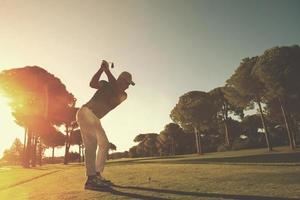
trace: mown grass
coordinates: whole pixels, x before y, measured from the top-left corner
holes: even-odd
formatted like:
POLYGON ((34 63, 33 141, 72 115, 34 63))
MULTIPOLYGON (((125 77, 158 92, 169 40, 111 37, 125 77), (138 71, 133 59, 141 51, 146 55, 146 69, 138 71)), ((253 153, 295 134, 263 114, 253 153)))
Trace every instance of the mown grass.
POLYGON ((300 163, 299 159, 300 155, 300 151, 291 152, 285 148, 278 148, 274 153, 269 153, 264 150, 250 150, 235 152, 228 152, 207 154, 202 156, 193 155, 179 156, 163 158, 150 158, 124 159, 109 161, 105 171, 105 176, 113 181, 117 186, 113 187, 112 191, 106 192, 88 191, 83 189, 83 185, 85 181, 84 170, 84 166, 79 164, 72 164, 67 166, 61 165, 48 165, 35 169, 24 169, 17 167, 7 170, 0 171, 0 199, 28 199, 32 200, 47 199, 108 199, 191 199, 258 199, 300 199, 300 163), (257 161, 254 157, 258 157, 257 161))
POLYGON ((158 163, 189 164, 198 164, 202 163, 215 164, 221 163, 222 164, 258 164, 265 165, 267 164, 278 165, 282 164, 287 165, 298 165, 300 162, 300 148, 292 151, 286 147, 277 147, 271 152, 266 151, 266 149, 257 149, 234 151, 218 152, 208 153, 201 155, 192 154, 190 155, 185 155, 162 157, 157 157, 137 158, 131 159, 133 158, 114 160, 110 161, 109 164, 121 164, 122 162, 129 163, 151 163, 155 162, 158 163))

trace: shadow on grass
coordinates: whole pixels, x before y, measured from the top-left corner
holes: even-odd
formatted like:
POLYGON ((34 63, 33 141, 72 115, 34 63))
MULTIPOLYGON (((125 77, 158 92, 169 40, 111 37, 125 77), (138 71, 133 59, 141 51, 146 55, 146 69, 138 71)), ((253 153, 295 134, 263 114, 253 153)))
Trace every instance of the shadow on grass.
POLYGON ((152 199, 159 200, 168 200, 170 199, 154 196, 149 196, 133 193, 124 192, 113 189, 109 192, 111 192, 111 194, 120 196, 132 198, 146 200, 154 200, 152 199))
MULTIPOLYGON (((130 186, 126 186, 114 185, 114 187, 118 188, 127 189, 131 189, 145 191, 163 193, 177 195, 182 195, 198 197, 215 198, 229 199, 242 200, 298 200, 295 198, 290 198, 276 197, 260 196, 252 195, 226 194, 211 193, 195 192, 191 192, 172 190, 162 189, 150 188, 142 187, 130 186)), ((153 200, 153 198, 158 199, 162 199, 157 197, 152 197, 153 200)), ((117 195, 119 195, 118 192, 117 195)))
POLYGON ((41 166, 34 167, 28 168, 21 168, 24 169, 34 170, 41 171, 47 171, 55 169, 59 169, 72 168, 76 168, 84 166, 84 164, 82 163, 70 163, 66 165, 64 164, 54 164, 48 163, 50 164, 45 164, 41 166))
POLYGON ((38 176, 36 176, 32 178, 25 180, 9 185, 5 187, 1 187, 0 190, 0 191, 8 189, 22 184, 27 183, 40 178, 46 176, 59 172, 61 170, 55 170, 57 171, 53 171, 43 174, 42 174, 38 176))
POLYGON ((134 193, 131 193, 119 191, 112 188, 108 188, 110 189, 102 190, 95 190, 91 189, 94 191, 99 192, 107 192, 112 194, 113 195, 121 196, 126 197, 137 199, 146 200, 154 200, 152 199, 161 200, 168 200, 170 199, 160 197, 152 196, 143 195, 134 193))
POLYGON ((126 164, 131 163, 135 162, 134 163, 142 161, 143 163, 143 161, 160 160, 175 159, 179 159, 187 157, 188 156, 183 155, 181 156, 175 155, 177 156, 166 156, 156 157, 152 157, 136 158, 132 158, 129 160, 122 160, 114 161, 112 158, 112 162, 107 163, 109 164, 113 164, 111 165, 116 164, 124 163, 126 164))

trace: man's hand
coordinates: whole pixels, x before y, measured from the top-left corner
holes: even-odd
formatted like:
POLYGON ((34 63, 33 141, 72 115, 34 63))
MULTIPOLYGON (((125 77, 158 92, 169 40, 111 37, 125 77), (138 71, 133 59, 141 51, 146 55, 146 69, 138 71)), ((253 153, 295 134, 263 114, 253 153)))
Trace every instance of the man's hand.
POLYGON ((103 60, 101 65, 100 70, 104 71, 105 72, 109 71, 109 63, 105 60, 103 60))

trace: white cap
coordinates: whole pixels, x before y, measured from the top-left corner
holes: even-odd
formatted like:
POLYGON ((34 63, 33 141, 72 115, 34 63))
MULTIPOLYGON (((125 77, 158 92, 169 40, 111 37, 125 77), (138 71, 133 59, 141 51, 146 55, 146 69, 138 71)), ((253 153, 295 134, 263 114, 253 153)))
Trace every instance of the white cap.
POLYGON ((129 83, 134 86, 135 84, 132 80, 132 76, 129 72, 125 71, 123 72, 119 75, 119 78, 121 78, 128 82, 129 83))

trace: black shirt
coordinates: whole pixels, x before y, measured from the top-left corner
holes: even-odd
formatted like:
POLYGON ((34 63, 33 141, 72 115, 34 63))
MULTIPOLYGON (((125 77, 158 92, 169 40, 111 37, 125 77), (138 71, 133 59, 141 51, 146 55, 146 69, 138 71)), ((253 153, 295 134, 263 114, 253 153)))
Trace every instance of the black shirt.
POLYGON ((91 109, 94 114, 100 119, 104 116, 110 111, 114 109, 116 107, 123 101, 127 98, 127 94, 123 91, 118 91, 112 87, 112 85, 108 82, 103 80, 99 82, 101 82, 103 86, 99 89, 98 89, 89 102, 88 102, 83 106, 85 106, 91 109))

